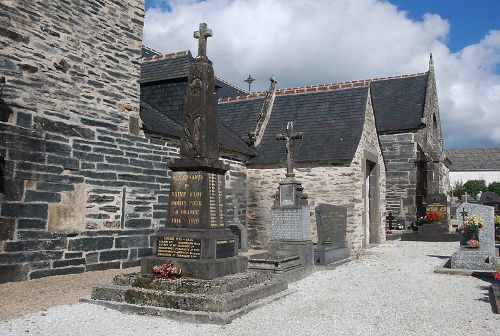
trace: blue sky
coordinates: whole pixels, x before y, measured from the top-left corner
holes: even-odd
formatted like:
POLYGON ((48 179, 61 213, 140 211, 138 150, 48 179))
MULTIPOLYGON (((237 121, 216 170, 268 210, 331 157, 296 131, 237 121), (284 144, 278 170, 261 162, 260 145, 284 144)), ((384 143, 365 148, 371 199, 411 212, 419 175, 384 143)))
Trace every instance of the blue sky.
MULTIPOLYGON (((491 29, 500 29, 500 0, 389 0, 388 2, 397 6, 399 10, 405 11, 413 20, 422 20, 423 15, 427 13, 439 14, 443 18, 447 19, 450 23, 450 32, 445 42, 452 52, 456 52, 468 45, 479 42, 491 29)), ((170 11, 169 0, 146 0, 145 5, 146 9, 153 7, 159 7, 170 11)))
POLYGON ((450 22, 450 32, 446 43, 451 50, 455 52, 468 45, 479 42, 482 37, 487 34, 490 29, 500 29, 500 0, 390 0, 389 2, 397 6, 398 9, 406 11, 411 18, 415 20, 421 20, 423 15, 429 12, 437 14, 446 19, 450 22))
POLYGON ((161 52, 167 53, 185 50, 196 52, 197 46, 192 34, 200 22, 206 22, 215 34, 209 41, 207 54, 213 62, 216 75, 243 88, 248 85, 243 81, 251 74, 256 80, 252 85, 252 91, 266 90, 271 74, 277 75, 279 88, 284 88, 424 72, 428 70, 429 53, 433 53, 445 148, 480 147, 500 147, 500 0, 222 0, 147 0, 143 43, 161 52))

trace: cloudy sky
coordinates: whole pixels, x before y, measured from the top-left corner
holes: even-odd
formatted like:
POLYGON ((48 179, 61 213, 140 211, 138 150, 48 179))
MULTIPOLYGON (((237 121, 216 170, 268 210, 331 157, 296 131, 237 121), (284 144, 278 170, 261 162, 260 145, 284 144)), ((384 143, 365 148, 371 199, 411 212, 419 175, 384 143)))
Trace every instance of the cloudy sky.
POLYGON ((474 147, 500 147, 500 0, 459 1, 453 0, 259 0, 207 0, 202 2, 193 0, 146 0, 146 14, 144 32, 144 44, 164 53, 190 49, 196 55, 197 41, 191 37, 199 22, 206 22, 215 34, 208 42, 208 56, 214 63, 216 75, 242 87, 247 87, 243 81, 250 73, 255 79, 251 90, 266 90, 270 74, 276 74, 279 88, 371 78, 428 71, 429 52, 432 52, 436 71, 441 120, 446 148, 474 147))

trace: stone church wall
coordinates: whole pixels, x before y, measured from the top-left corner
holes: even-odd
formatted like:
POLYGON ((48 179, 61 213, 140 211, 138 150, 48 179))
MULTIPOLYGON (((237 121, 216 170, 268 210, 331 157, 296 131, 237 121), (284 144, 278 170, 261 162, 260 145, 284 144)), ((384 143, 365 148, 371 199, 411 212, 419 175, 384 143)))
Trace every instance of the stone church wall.
POLYGON ((387 194, 387 213, 392 212, 393 216, 403 219, 408 224, 416 220, 416 192, 417 170, 416 164, 418 160, 417 155, 417 147, 414 133, 401 133, 399 134, 383 134, 379 136, 382 149, 386 164, 387 170, 386 176, 387 180, 386 184, 387 194))
POLYGON ((155 228, 165 222, 168 188, 167 161, 178 154, 178 144, 157 139, 144 139, 139 128, 139 83, 142 30, 144 10, 141 0, 79 1, 25 1, 3 2, 0 6, 3 16, 0 22, 0 73, 6 77, 6 83, 1 100, 13 113, 6 122, 0 122, 0 156, 3 160, 4 191, 0 196, 0 282, 137 265, 140 257, 151 253, 149 237, 155 228))
MULTIPOLYGON (((385 240, 383 221, 385 214, 385 167, 378 142, 375 124, 371 104, 367 103, 366 119, 362 137, 354 157, 350 165, 345 167, 333 166, 322 166, 316 162, 302 162, 295 164, 300 167, 295 169, 296 179, 301 182, 304 188, 304 192, 308 195, 311 214, 313 237, 315 237, 316 226, 314 208, 322 203, 346 206, 348 210, 347 227, 347 239, 353 256, 360 251, 363 245, 364 234, 363 229, 363 212, 364 208, 363 189, 364 174, 362 162, 366 159, 365 152, 374 153, 378 159, 379 173, 378 180, 380 195, 378 209, 380 225, 379 230, 380 242, 385 240)), ((270 239, 270 212, 280 180, 284 178, 286 172, 286 168, 268 169, 256 169, 248 168, 248 185, 247 224, 249 244, 253 249, 265 249, 270 239)))

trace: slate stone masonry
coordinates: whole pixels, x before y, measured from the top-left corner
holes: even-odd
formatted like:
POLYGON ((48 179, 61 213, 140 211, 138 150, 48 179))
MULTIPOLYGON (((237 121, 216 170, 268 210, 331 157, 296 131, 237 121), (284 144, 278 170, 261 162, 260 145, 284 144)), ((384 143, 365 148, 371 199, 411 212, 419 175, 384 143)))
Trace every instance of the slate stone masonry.
POLYGON ((94 1, 38 2, 20 0, 1 4, 0 9, 5 15, 0 24, 0 72, 7 77, 2 97, 14 114, 7 122, 0 122, 0 155, 4 160, 4 192, 0 200, 0 282, 32 279, 48 276, 139 265, 139 258, 152 254, 150 239, 154 229, 166 222, 166 204, 169 188, 166 162, 178 156, 179 150, 175 142, 143 138, 139 126, 139 84, 142 31, 144 10, 142 1, 136 0, 98 2, 94 1))

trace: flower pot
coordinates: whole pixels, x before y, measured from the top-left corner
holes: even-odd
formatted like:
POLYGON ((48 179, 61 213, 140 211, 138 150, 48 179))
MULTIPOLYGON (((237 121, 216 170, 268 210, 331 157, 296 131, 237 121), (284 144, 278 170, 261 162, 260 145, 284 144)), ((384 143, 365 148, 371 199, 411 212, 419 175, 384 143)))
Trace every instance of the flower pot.
POLYGON ((479 241, 479 237, 478 233, 473 232, 466 230, 459 230, 458 232, 460 239, 460 245, 467 246, 467 241, 471 240, 472 239, 479 241))

